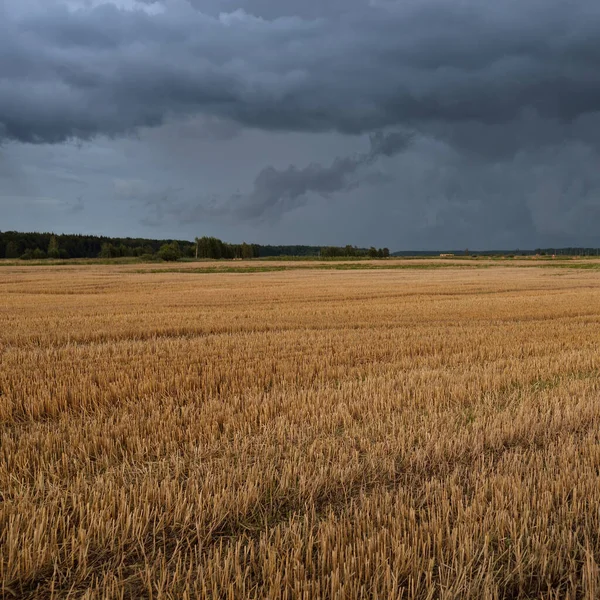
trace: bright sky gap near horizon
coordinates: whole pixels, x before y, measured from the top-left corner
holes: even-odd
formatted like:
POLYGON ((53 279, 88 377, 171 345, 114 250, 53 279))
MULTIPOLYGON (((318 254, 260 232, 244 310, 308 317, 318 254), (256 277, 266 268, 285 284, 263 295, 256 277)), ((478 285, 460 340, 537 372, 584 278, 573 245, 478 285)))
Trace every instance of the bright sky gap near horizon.
POLYGON ((448 248, 522 248, 600 245, 600 4, 592 0, 503 0, 493 3, 476 0, 159 0, 4 0, 0 6, 0 230, 35 230, 160 238, 211 235, 233 242, 386 246, 394 250, 448 248))

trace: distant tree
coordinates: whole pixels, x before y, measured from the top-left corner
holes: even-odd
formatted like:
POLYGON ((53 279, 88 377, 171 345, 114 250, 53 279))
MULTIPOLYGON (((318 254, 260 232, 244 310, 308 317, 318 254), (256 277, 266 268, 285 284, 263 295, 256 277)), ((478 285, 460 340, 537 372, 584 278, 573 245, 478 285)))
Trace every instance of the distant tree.
POLYGON ((48 247, 47 254, 48 258, 55 259, 60 258, 60 251, 57 239, 55 235, 52 235, 49 242, 48 247))
POLYGON ((385 258, 389 258, 390 256, 390 252, 389 248, 385 247, 384 249, 383 247, 383 257, 385 258))
POLYGON ((209 239, 209 248, 210 258, 219 259, 223 258, 223 242, 217 238, 211 237, 209 239))
POLYGON ((205 258, 217 259, 226 258, 235 258, 235 250, 233 245, 224 243, 220 240, 214 237, 207 237, 205 236, 197 240, 198 252, 198 258, 205 258))
POLYGON ((183 247, 182 251, 182 255, 189 258, 193 258, 195 255, 195 245, 191 244, 188 244, 183 247))
POLYGON ((384 256, 383 250, 384 249, 380 248, 377 250, 377 254, 378 258, 383 258, 384 256))
POLYGON ((19 249, 17 245, 14 241, 9 241, 6 245, 5 252, 5 256, 7 259, 11 259, 18 258, 19 256, 19 249))
POLYGON ((45 259, 47 258, 47 254, 42 249, 38 248, 37 248, 33 250, 32 254, 32 258, 37 259, 45 259))
POLYGON ((160 248, 158 254, 161 259, 165 261, 177 261, 181 256, 181 251, 178 242, 171 242, 173 243, 163 244, 160 248))
POLYGON ((243 242, 241 246, 241 258, 246 259, 253 258, 254 256, 254 251, 251 245, 247 244, 248 243, 243 242))
POLYGON ((118 250, 112 243, 106 242, 102 244, 100 252, 98 256, 101 258, 114 258, 118 256, 118 250))
POLYGON ((33 251, 29 248, 27 248, 20 258, 23 260, 29 260, 33 259, 33 251))
POLYGON ((368 251, 368 254, 369 258, 377 258, 378 254, 377 249, 374 247, 370 247, 368 251))

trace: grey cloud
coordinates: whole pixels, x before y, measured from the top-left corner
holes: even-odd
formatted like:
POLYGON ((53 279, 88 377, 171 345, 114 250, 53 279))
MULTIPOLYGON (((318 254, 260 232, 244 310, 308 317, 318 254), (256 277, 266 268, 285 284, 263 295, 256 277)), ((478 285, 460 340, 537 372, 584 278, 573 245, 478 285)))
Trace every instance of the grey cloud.
MULTIPOLYGON (((89 139, 98 135, 119 136, 143 126, 155 127, 174 117, 201 114, 269 130, 364 132, 400 125, 481 146, 491 145, 482 130, 516 122, 525 114, 564 128, 598 111, 600 96, 600 10, 595 2, 580 0, 567 4, 558 0, 488 3, 477 1, 422 0, 418 2, 351 2, 345 10, 339 2, 325 2, 326 10, 303 11, 304 17, 279 15, 272 2, 254 0, 250 6, 265 18, 239 11, 215 16, 204 14, 182 0, 172 0, 159 14, 122 10, 109 4, 72 12, 54 4, 18 17, 8 6, 0 16, 0 124, 3 138, 28 142, 58 143, 70 138, 89 139)), ((525 143, 545 143, 543 128, 524 129, 525 143)), ((224 9, 234 9, 238 4, 224 2, 224 9)))
POLYGON ((370 141, 371 149, 369 153, 369 159, 374 160, 380 156, 391 157, 405 150, 413 139, 415 135, 399 131, 391 132, 386 134, 381 131, 373 133, 370 137, 370 141))
POLYGON ((115 196, 121 200, 130 201, 136 205, 135 211, 141 224, 150 227, 161 227, 167 220, 180 218, 186 209, 186 204, 181 198, 184 188, 169 186, 157 189, 148 182, 137 179, 117 179, 112 182, 115 196))
MULTIPOLYGON (((356 176, 363 168, 373 164, 380 156, 391 157, 404 151, 410 146, 414 137, 412 133, 396 131, 388 133, 380 131, 370 135, 370 147, 368 152, 351 156, 336 158, 329 167, 314 162, 300 169, 292 165, 283 170, 278 170, 271 166, 265 168, 257 175, 252 192, 248 195, 236 194, 223 205, 218 205, 205 209, 209 214, 217 215, 232 214, 243 219, 251 219, 266 216, 272 217, 296 208, 304 203, 308 194, 317 194, 327 199, 333 194, 360 186, 361 178, 356 176)), ((367 173, 362 180, 372 184, 381 182, 367 173)))
MULTIPOLYGON (((597 244, 597 219, 600 214, 600 174, 594 166, 600 159, 597 149, 580 142, 568 142, 542 149, 527 149, 497 161, 480 161, 446 147, 437 154, 431 147, 419 157, 408 156, 408 161, 396 173, 403 183, 403 200, 397 203, 401 218, 410 224, 413 231, 412 244, 417 239, 435 240, 437 247, 505 248, 509 249, 580 244, 591 246, 597 244)), ((391 223, 393 208, 388 206, 388 218, 391 223)), ((393 193, 397 195, 399 190, 392 188, 393 193)))

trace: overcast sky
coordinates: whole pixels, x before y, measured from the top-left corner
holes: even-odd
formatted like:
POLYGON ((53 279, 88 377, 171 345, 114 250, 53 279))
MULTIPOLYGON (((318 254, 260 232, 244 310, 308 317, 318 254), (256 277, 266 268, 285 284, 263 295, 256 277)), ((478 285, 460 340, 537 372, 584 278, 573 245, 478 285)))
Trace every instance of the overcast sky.
POLYGON ((164 0, 0 0, 0 230, 35 230, 192 239, 197 235, 214 235, 233 242, 377 245, 398 249, 471 248, 533 248, 537 246, 600 245, 600 3, 596 0, 164 0))

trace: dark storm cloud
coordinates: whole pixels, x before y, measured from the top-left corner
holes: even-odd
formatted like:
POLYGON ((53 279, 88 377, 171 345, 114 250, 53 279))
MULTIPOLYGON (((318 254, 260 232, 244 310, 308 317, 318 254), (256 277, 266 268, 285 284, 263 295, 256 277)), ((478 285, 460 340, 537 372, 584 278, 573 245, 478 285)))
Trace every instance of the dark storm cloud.
POLYGON ((356 176, 363 168, 373 164, 380 157, 391 157, 408 149, 414 138, 412 133, 397 131, 386 133, 380 131, 370 135, 370 148, 368 152, 352 156, 336 158, 329 167, 314 162, 303 168, 290 165, 287 169, 279 170, 271 166, 262 169, 255 179, 252 193, 247 195, 237 194, 222 206, 215 206, 202 212, 215 215, 231 214, 246 219, 259 218, 265 216, 275 216, 293 209, 304 203, 308 194, 312 193, 327 198, 336 193, 357 187, 363 181, 370 183, 379 183, 369 172, 361 178, 356 176))
MULTIPOLYGON (((120 9, 110 4, 74 11, 53 3, 17 14, 9 2, 0 12, 0 137, 19 141, 57 143, 70 138, 88 139, 99 135, 120 136, 143 126, 157 126, 170 117, 203 114, 231 120, 245 126, 274 130, 364 132, 388 126, 402 125, 479 147, 491 145, 484 130, 517 122, 526 115, 567 128, 600 110, 600 5, 590 0, 501 1, 497 2, 434 0, 370 3, 354 0, 348 4, 325 2, 329 10, 295 10, 300 16, 281 16, 276 3, 256 0, 249 4, 264 19, 240 11, 216 16, 216 3, 210 16, 182 0, 172 0, 157 14, 120 9)), ((343 161, 324 172, 315 169, 306 174, 324 188, 337 187, 351 164, 343 161)), ((524 128, 525 144, 545 136, 543 128, 524 128)), ((223 2, 222 9, 237 7, 234 2, 223 2)), ((513 136, 507 142, 509 151, 515 151, 513 136)), ((263 176, 272 188, 272 173, 263 176)))

